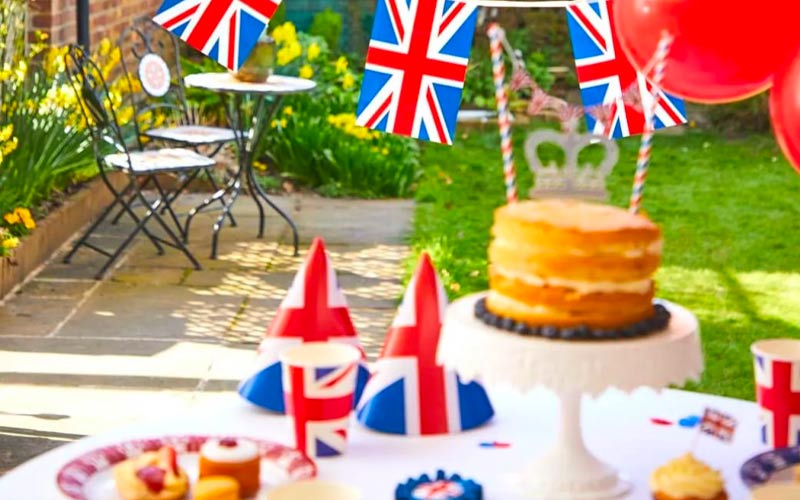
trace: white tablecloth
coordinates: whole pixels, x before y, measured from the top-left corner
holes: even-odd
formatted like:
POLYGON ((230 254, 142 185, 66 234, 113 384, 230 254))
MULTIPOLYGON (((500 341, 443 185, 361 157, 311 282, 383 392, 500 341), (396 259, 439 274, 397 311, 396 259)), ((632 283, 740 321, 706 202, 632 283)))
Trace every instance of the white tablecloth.
MULTIPOLYGON (((555 434, 557 418, 557 401, 549 392, 538 390, 524 397, 506 388, 489 390, 497 415, 491 424, 480 429, 452 436, 412 438, 378 434, 353 423, 347 455, 341 457, 318 460, 319 477, 353 484, 362 489, 366 500, 392 500, 395 485, 411 476, 435 472, 438 467, 472 478, 483 484, 486 500, 521 500, 509 485, 508 475, 545 448, 555 434), (479 447, 485 441, 509 442, 512 447, 505 449, 479 447)), ((686 452, 695 439, 697 429, 690 430, 677 425, 677 420, 685 416, 702 414, 704 407, 710 406, 734 414, 740 422, 733 444, 726 444, 705 436, 699 438, 694 452, 697 456, 723 472, 731 500, 747 500, 746 488, 739 478, 739 468, 744 461, 765 448, 760 442, 756 405, 744 401, 672 390, 659 394, 642 388, 631 396, 612 391, 595 400, 585 400, 583 424, 587 446, 601 459, 620 469, 635 485, 628 499, 651 499, 646 480, 654 468, 686 452), (675 420, 675 426, 658 426, 649 421, 653 417, 675 420)), ((0 479, 0 500, 53 500, 62 498, 55 484, 56 473, 65 462, 96 447, 137 437, 177 434, 213 434, 248 435, 291 444, 291 432, 286 418, 262 412, 232 394, 225 404, 209 408, 194 408, 190 414, 163 417, 156 421, 81 440, 51 451, 13 470, 0 479)))

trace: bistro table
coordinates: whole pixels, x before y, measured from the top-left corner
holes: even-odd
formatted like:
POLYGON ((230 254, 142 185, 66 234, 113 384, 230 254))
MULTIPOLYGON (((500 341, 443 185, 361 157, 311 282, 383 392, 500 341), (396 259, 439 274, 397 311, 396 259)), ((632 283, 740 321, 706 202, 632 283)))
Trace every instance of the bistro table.
POLYGON ((264 133, 280 105, 284 96, 312 91, 316 86, 315 81, 299 78, 273 75, 264 83, 251 83, 239 81, 230 73, 215 72, 189 75, 184 79, 187 86, 211 91, 227 97, 226 113, 230 127, 235 133, 238 152, 238 168, 226 185, 189 212, 183 236, 188 239, 189 227, 194 216, 212 203, 223 200, 223 208, 213 227, 211 258, 216 259, 218 250, 218 237, 223 225, 240 193, 243 183, 247 184, 248 191, 256 203, 259 213, 259 238, 263 237, 265 225, 265 214, 262 199, 291 226, 295 254, 298 253, 299 239, 297 229, 292 219, 271 200, 257 181, 253 168, 254 157, 264 133))
MULTIPOLYGON (((544 450, 556 435, 558 407, 556 397, 544 390, 536 390, 523 397, 504 386, 488 390, 496 411, 495 419, 485 427, 455 435, 428 437, 405 437, 375 433, 354 422, 351 426, 348 448, 342 457, 317 459, 318 478, 351 483, 363 492, 365 500, 392 500, 395 485, 411 476, 435 473, 438 468, 462 474, 483 484, 486 500, 521 500, 508 477, 521 461, 529 460, 532 450, 544 450), (503 442, 511 446, 490 448, 479 446, 483 442, 503 442)), ((629 395, 611 390, 600 397, 586 402, 583 422, 587 445, 621 471, 635 485, 626 499, 644 500, 652 498, 646 480, 653 469, 693 449, 697 457, 722 471, 730 500, 747 500, 747 490, 739 476, 739 468, 748 458, 767 449, 760 442, 757 408, 755 404, 739 400, 675 390, 654 391, 643 389, 629 395), (698 428, 688 429, 677 425, 678 420, 689 415, 699 415, 707 405, 730 413, 739 420, 733 443, 727 444, 705 436, 698 437, 698 428), (652 417, 674 421, 672 426, 653 424, 652 417)), ((197 405, 178 415, 162 415, 159 420, 80 440, 48 452, 0 477, 0 500, 56 500, 62 498, 55 484, 56 473, 68 461, 96 448, 134 438, 194 434, 247 436, 291 444, 292 434, 286 417, 267 413, 250 405, 231 392, 229 398, 212 405, 197 405)))

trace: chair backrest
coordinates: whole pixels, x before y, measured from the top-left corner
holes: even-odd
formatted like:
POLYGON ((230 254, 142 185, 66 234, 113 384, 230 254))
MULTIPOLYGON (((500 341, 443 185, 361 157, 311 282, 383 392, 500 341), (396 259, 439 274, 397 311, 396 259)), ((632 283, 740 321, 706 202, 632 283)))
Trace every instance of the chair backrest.
POLYGON ((86 121, 86 125, 91 136, 93 149, 100 168, 101 174, 104 175, 104 157, 108 152, 109 144, 116 152, 125 154, 131 162, 129 150, 125 140, 125 135, 118 119, 114 103, 119 101, 114 99, 100 67, 83 48, 77 45, 71 45, 66 56, 66 70, 69 81, 77 97, 78 104, 86 121))
POLYGON ((156 113, 167 114, 170 121, 180 124, 189 124, 193 121, 186 99, 186 94, 182 75, 180 46, 177 38, 157 24, 148 16, 140 16, 124 29, 118 41, 124 78, 128 79, 129 98, 137 114, 136 126, 140 128, 143 124, 141 117, 148 113, 152 116, 156 113))

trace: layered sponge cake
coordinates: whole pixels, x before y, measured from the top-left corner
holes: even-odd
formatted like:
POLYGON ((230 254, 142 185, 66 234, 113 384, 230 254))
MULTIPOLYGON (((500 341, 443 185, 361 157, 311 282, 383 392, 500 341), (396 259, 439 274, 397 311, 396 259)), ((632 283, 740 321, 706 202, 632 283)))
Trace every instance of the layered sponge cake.
POLYGON ((564 199, 549 199, 510 204, 496 210, 489 255, 490 290, 484 307, 492 314, 523 324, 549 326, 560 328, 583 327, 591 329, 618 329, 648 320, 656 314, 653 304, 654 288, 653 275, 660 263, 662 244, 661 230, 647 218, 616 207, 564 199))

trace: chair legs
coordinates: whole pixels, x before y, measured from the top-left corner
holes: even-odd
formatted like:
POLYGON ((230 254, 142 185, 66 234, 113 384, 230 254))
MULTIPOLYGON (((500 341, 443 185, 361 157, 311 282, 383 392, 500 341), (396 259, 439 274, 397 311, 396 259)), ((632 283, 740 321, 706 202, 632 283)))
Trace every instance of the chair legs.
POLYGON ((99 280, 104 277, 113 264, 130 244, 139 232, 144 233, 156 248, 159 255, 164 253, 163 245, 180 250, 197 270, 201 269, 200 264, 183 242, 181 226, 167 198, 165 191, 154 177, 150 177, 140 184, 138 179, 132 178, 123 190, 116 190, 110 183, 106 181, 108 187, 114 195, 114 200, 86 230, 65 257, 63 261, 68 264, 78 249, 84 246, 109 258, 94 277, 99 280), (122 206, 120 212, 114 219, 118 219, 126 212, 136 225, 119 246, 112 253, 89 242, 89 238, 92 234, 114 209, 118 205, 122 206), (154 183, 159 194, 159 198, 152 203, 147 200, 142 191, 150 182, 154 183), (154 235, 145 227, 153 218, 167 236, 163 238, 154 235), (164 220, 160 213, 163 205, 178 229, 177 234, 164 220), (136 201, 147 207, 147 211, 141 218, 131 207, 136 201))

